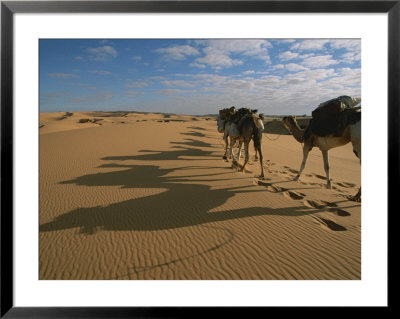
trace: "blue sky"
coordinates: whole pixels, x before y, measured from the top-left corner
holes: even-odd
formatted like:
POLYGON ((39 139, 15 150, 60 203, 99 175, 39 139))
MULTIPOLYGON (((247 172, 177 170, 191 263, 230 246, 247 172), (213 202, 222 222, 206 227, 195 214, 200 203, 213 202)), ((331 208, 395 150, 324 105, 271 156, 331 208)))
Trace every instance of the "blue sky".
POLYGON ((254 108, 267 115, 308 114, 320 103, 341 95, 361 97, 361 40, 357 39, 174 39, 41 39, 39 43, 40 62, 39 67, 40 112, 77 111, 101 110, 108 111, 117 110, 190 114, 216 114, 219 109, 232 106, 254 108))

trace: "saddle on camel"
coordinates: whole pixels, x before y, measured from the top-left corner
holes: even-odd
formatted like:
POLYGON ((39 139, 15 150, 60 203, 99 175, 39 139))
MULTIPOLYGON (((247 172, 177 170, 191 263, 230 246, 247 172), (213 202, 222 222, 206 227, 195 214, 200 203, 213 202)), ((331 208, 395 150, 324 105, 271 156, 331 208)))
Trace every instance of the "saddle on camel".
POLYGON ((348 126, 360 121, 362 113, 357 111, 362 107, 356 105, 360 104, 358 100, 347 96, 341 96, 337 98, 332 99, 320 104, 317 108, 312 111, 312 118, 305 132, 305 138, 312 134, 322 137, 330 135, 337 137, 341 136, 344 129, 348 126))

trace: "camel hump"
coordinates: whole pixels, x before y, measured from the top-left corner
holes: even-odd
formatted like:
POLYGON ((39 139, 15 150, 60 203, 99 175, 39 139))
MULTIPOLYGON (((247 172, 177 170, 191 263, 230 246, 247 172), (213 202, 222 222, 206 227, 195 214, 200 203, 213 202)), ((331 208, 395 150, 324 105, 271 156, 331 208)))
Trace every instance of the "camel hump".
POLYGON ((312 117, 315 119, 325 119, 329 118, 338 113, 343 111, 346 107, 345 104, 338 99, 334 99, 328 101, 321 104, 315 109, 312 112, 312 117))
POLYGON ((241 127, 244 121, 245 121, 248 119, 259 120, 263 121, 263 114, 259 114, 257 113, 258 111, 257 109, 241 108, 237 113, 237 117, 236 122, 239 127, 241 127))
POLYGON ((323 118, 322 119, 316 118, 311 119, 311 120, 304 136, 309 136, 310 133, 323 137, 332 134, 337 137, 342 135, 343 131, 348 125, 352 125, 361 120, 361 110, 357 108, 346 108, 344 111, 335 113, 329 117, 323 118))
POLYGON ((226 108, 219 110, 219 118, 223 120, 229 120, 236 112, 236 108, 237 107, 233 106, 229 108, 226 108))
POLYGON ((312 111, 312 117, 315 119, 325 119, 330 118, 338 113, 342 112, 347 109, 352 108, 361 102, 361 99, 357 98, 353 98, 349 96, 344 95, 327 101, 320 104, 317 108, 312 111))

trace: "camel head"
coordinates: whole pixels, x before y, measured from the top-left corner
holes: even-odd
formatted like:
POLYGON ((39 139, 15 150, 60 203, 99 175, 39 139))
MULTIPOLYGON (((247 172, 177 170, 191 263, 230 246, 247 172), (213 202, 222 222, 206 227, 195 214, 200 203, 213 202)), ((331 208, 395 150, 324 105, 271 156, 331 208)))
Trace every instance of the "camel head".
POLYGON ((219 111, 219 118, 222 120, 229 120, 232 115, 236 113, 236 109, 235 106, 230 107, 232 108, 227 108, 220 110, 219 111))
POLYGON ((286 116, 282 119, 284 126, 288 129, 294 125, 295 125, 296 121, 296 117, 294 116, 286 116))
POLYGON ((224 133, 226 120, 219 119, 221 118, 218 115, 217 120, 217 128, 219 133, 224 133))

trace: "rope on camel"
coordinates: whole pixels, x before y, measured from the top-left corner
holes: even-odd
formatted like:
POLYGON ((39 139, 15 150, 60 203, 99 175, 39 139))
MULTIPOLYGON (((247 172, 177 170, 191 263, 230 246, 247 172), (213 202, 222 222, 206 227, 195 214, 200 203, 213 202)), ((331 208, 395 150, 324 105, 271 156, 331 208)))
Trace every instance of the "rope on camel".
POLYGON ((268 133, 264 133, 269 140, 274 141, 275 141, 281 137, 281 133, 280 135, 279 133, 277 137, 273 139, 269 138, 270 137, 266 134, 268 133))

